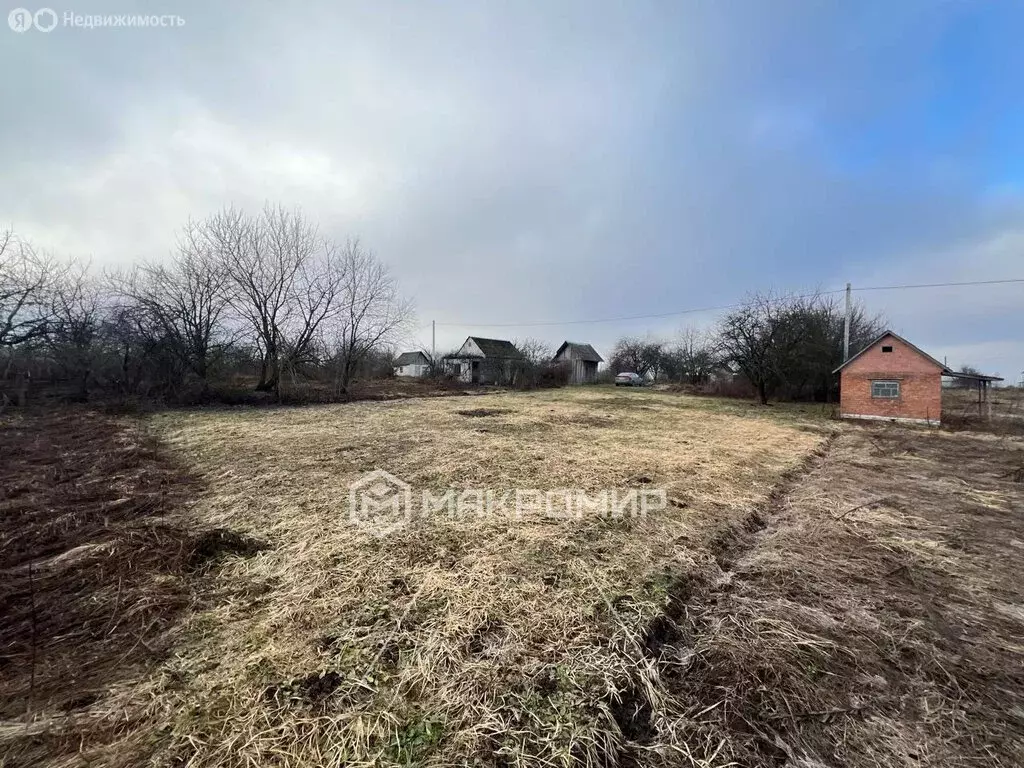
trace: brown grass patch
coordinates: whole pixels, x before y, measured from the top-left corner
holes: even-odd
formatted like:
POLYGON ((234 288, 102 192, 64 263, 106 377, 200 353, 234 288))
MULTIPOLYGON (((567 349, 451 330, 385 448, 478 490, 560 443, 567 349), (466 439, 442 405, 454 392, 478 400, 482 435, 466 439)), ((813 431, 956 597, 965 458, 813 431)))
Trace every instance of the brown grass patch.
POLYGON ((954 431, 973 431, 1024 437, 1024 387, 989 387, 985 403, 978 403, 978 393, 976 388, 960 389, 944 389, 942 394, 943 406, 943 426, 954 431))
POLYGON ((181 646, 151 694, 177 717, 161 752, 165 759, 200 766, 277 763, 281 765, 460 765, 475 761, 492 765, 609 764, 639 759, 650 750, 675 760, 689 748, 679 729, 663 735, 659 720, 673 716, 659 662, 678 642, 672 618, 690 610, 682 583, 690 573, 698 584, 718 570, 708 544, 724 529, 742 526, 783 475, 823 442, 823 436, 781 423, 679 407, 678 397, 653 395, 608 402, 604 391, 482 395, 487 431, 459 412, 457 401, 441 399, 269 412, 169 414, 153 421, 168 442, 190 460, 209 488, 196 510, 206 522, 272 543, 272 548, 251 559, 226 562, 215 571, 215 596, 191 616, 191 639, 181 646), (382 539, 347 523, 348 483, 377 467, 421 488, 535 489, 664 487, 676 503, 657 516, 645 518, 419 518, 382 539))
MULTIPOLYGON (((139 706, 119 707, 119 695, 165 654, 171 643, 170 631, 190 598, 181 576, 194 549, 190 533, 164 518, 195 490, 195 483, 138 426, 89 412, 73 411, 59 415, 14 415, 0 426, 0 549, 2 625, 0 632, 0 716, 0 754, 4 765, 36 765, 45 757, 53 758, 102 745, 139 722, 139 706)), ((121 744, 114 762, 131 763, 132 745, 121 744)))
POLYGON ((511 412, 510 409, 498 408, 475 408, 477 409, 457 410, 455 411, 458 415, 468 417, 490 417, 505 414, 511 412))
MULTIPOLYGON (((1007 766, 1024 764, 1021 660, 1024 655, 1024 594, 1014 569, 1024 548, 1023 489, 1012 473, 1023 464, 1024 444, 1011 438, 887 427, 833 426, 795 408, 760 408, 676 394, 594 388, 485 396, 474 401, 490 418, 466 418, 457 411, 466 401, 431 399, 296 409, 176 412, 152 417, 148 426, 197 478, 191 531, 163 580, 180 592, 184 572, 195 592, 173 637, 174 652, 140 680, 129 675, 80 712, 109 726, 102 739, 77 719, 62 724, 65 742, 32 742, 39 719, 0 729, 0 737, 37 763, 68 766, 68 734, 89 735, 80 763, 212 766, 729 766, 1007 766), (348 521, 348 484, 372 469, 383 469, 420 489, 665 489, 671 504, 648 517, 416 514, 410 523, 381 537, 348 521)), ((111 592, 110 578, 89 588, 111 592)))
POLYGON ((1024 619, 1024 591, 1017 574, 1024 533, 1020 514, 1024 492, 1003 475, 1024 457, 1024 444, 986 437, 893 428, 853 428, 840 438, 824 462, 776 502, 770 525, 741 556, 691 626, 698 639, 693 663, 676 688, 677 697, 717 702, 698 718, 698 734, 709 743, 723 743, 722 756, 746 765, 915 766, 1024 765, 1024 619))

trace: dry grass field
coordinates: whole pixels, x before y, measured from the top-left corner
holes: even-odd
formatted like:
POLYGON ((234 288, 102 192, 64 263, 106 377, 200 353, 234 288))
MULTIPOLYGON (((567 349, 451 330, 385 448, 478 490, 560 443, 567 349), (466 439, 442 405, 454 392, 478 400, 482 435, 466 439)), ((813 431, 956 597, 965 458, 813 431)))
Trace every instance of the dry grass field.
POLYGON ((988 388, 986 401, 979 404, 977 388, 952 389, 944 389, 942 394, 944 422, 953 427, 982 427, 988 431, 1010 434, 1024 435, 1024 388, 1007 386, 988 388))
POLYGON ((19 523, 3 528, 5 625, 0 636, 0 765, 331 766, 517 766, 750 765, 833 766, 1012 765, 1024 763, 1024 588, 1013 572, 1024 546, 1024 446, 1018 438, 837 424, 816 408, 767 407, 673 394, 597 387, 292 408, 171 411, 138 420, 78 414, 58 419, 19 417, 0 429, 1 447, 27 457, 5 466, 0 510, 19 523), (437 494, 447 488, 665 490, 667 506, 645 516, 523 514, 421 515, 385 535, 349 521, 349 484, 376 468, 437 494))

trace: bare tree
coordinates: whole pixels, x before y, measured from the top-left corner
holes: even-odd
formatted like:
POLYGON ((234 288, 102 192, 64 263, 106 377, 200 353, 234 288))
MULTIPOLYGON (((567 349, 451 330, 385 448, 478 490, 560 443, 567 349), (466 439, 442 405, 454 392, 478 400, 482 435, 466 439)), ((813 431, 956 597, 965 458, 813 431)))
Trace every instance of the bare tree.
POLYGON ((376 347, 388 344, 399 337, 413 317, 412 305, 400 296, 397 282, 385 266, 377 260, 373 253, 362 248, 358 241, 349 241, 341 252, 336 268, 340 270, 339 291, 340 312, 325 326, 326 344, 333 353, 336 389, 341 393, 347 393, 354 374, 361 360, 376 347))
POLYGON ((506 379, 508 384, 525 389, 531 389, 542 385, 544 381, 553 382, 556 374, 561 370, 567 380, 569 370, 565 367, 558 368, 553 364, 554 349, 547 342, 531 337, 513 340, 513 346, 521 353, 522 358, 508 362, 499 373, 506 379))
POLYGON ((536 365, 543 365, 548 363, 552 360, 554 353, 552 346, 546 342, 530 337, 519 340, 514 340, 512 343, 522 354, 525 360, 531 364, 536 365))
POLYGON ((679 333, 675 344, 665 350, 664 356, 666 373, 681 383, 702 384, 708 381, 720 363, 717 339, 711 333, 693 328, 682 328, 679 333))
POLYGON ((261 369, 257 390, 278 391, 283 364, 299 364, 310 350, 321 324, 341 308, 337 303, 347 264, 339 264, 332 245, 319 236, 318 229, 299 212, 267 205, 258 216, 251 217, 236 209, 230 208, 212 217, 201 225, 204 243, 219 256, 226 278, 226 298, 232 308, 249 328, 261 354, 261 369))
POLYGON ((14 391, 21 402, 29 374, 44 373, 48 384, 71 383, 84 399, 97 384, 116 394, 189 400, 198 393, 186 384, 201 382, 204 394, 218 371, 259 372, 258 390, 279 392, 284 372, 303 377, 331 376, 344 394, 356 373, 377 376, 390 371, 393 342, 399 340, 411 316, 411 307, 398 293, 397 283, 384 266, 355 240, 341 246, 320 236, 316 226, 297 212, 269 206, 253 216, 231 208, 202 221, 189 223, 181 233, 176 251, 165 262, 142 264, 130 271, 108 275, 102 283, 90 275, 87 263, 62 263, 41 255, 10 232, 0 233, 0 349, 10 353, 0 371, 4 392, 14 391))
POLYGON ((75 397, 83 401, 88 398, 90 381, 100 352, 99 347, 101 330, 104 322, 107 307, 100 284, 90 273, 88 262, 72 261, 55 280, 50 295, 49 321, 46 336, 46 346, 55 362, 63 369, 65 376, 75 384, 75 397))
MULTIPOLYGON (((718 335, 724 360, 734 363, 755 388, 762 403, 775 394, 795 399, 824 399, 834 393, 836 382, 832 372, 842 361, 843 312, 835 298, 820 295, 775 297, 769 294, 755 294, 739 309, 728 314, 720 324, 718 335)), ((882 317, 868 315, 861 305, 854 307, 851 325, 851 341, 854 349, 864 346, 879 333, 884 324, 882 317)))
POLYGON ((447 360, 457 354, 458 349, 454 348, 444 353, 439 353, 423 345, 416 345, 419 352, 422 353, 427 362, 427 377, 434 379, 456 379, 458 374, 448 365, 447 360))
MULTIPOLYGON (((969 389, 973 387, 975 382, 969 379, 955 378, 950 386, 955 389, 969 389)), ((964 363, 957 372, 970 376, 981 376, 980 370, 973 366, 964 363)))
POLYGON ((46 333, 51 289, 60 272, 60 267, 55 260, 36 251, 30 243, 21 239, 11 230, 0 231, 0 347, 9 347, 38 339, 46 333))
MULTIPOLYGON (((787 358, 780 361, 780 382, 778 394, 791 399, 829 400, 838 393, 838 378, 831 372, 842 364, 843 336, 845 308, 840 298, 834 295, 822 295, 805 299, 790 307, 790 325, 801 330, 800 338, 787 358)), ((851 309, 850 336, 851 354, 855 353, 875 339, 885 329, 885 319, 880 315, 869 315, 862 303, 855 303, 851 309)))
POLYGON ((347 273, 351 266, 333 243, 325 240, 315 258, 304 260, 297 275, 293 289, 293 307, 288 322, 284 328, 284 364, 293 372, 302 366, 316 364, 323 350, 321 330, 324 323, 345 310, 343 290, 347 273))
POLYGON ((178 357, 183 369, 192 373, 206 388, 211 364, 232 341, 224 323, 227 306, 227 274, 222 261, 217 258, 212 243, 201 226, 190 221, 181 234, 177 249, 166 264, 143 264, 127 275, 115 274, 110 279, 116 292, 142 315, 136 318, 136 328, 141 331, 149 327, 148 336, 160 338, 170 346, 170 352, 178 357))
POLYGON ((623 337, 616 344, 611 355, 610 368, 616 373, 626 371, 634 372, 643 377, 650 376, 656 380, 664 365, 664 346, 661 341, 628 337, 623 337))
POLYGON ((793 323, 794 307, 799 300, 791 298, 777 298, 767 294, 754 294, 744 306, 728 314, 723 320, 719 329, 719 337, 722 349, 729 360, 733 361, 756 389, 761 403, 765 405, 780 381, 783 360, 795 349, 801 338, 799 326, 793 323))

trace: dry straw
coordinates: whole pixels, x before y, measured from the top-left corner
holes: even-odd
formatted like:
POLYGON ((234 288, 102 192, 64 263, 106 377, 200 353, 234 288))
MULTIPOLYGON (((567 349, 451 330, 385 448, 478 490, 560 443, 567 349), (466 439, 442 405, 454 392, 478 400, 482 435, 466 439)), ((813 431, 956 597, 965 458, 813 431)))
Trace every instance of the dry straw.
MULTIPOLYGON (((108 689, 71 719, 37 707, 27 727, 50 734, 45 750, 32 752, 30 734, 0 731, 12 755, 50 756, 52 765, 127 764, 143 759, 189 766, 573 766, 878 765, 1014 764, 1013 718, 1021 684, 1007 666, 1020 652, 1019 591, 1002 591, 997 612, 985 608, 996 586, 972 547, 991 544, 985 530, 998 519, 1001 542, 1024 538, 1009 512, 1021 499, 1020 485, 988 474, 978 483, 974 470, 1019 460, 1020 445, 967 435, 926 435, 919 443, 884 430, 844 432, 794 409, 759 409, 671 394, 590 388, 536 393, 447 398, 296 409, 175 412, 150 418, 148 428, 196 480, 179 520, 193 527, 176 585, 187 587, 192 600, 171 632, 164 661, 108 689), (672 505, 644 519, 422 518, 382 539, 347 523, 348 484, 371 469, 383 469, 419 488, 665 488, 672 505), (979 516, 956 549, 948 538, 967 513, 979 516), (959 602, 953 612, 936 596, 949 594, 959 602), (82 736, 81 753, 59 740, 82 736), (966 657, 989 677, 964 671, 966 657)), ((119 599, 108 584, 103 610, 119 599)))

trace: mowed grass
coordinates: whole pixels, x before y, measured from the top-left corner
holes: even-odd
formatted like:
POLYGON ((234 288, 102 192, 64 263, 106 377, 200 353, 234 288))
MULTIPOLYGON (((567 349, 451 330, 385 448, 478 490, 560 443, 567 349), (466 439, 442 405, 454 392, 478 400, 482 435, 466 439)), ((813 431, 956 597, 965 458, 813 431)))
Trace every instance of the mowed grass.
POLYGON ((711 571, 728 538, 748 524, 784 473, 800 465, 827 438, 828 425, 796 410, 748 408, 674 394, 597 387, 288 409, 178 411, 151 417, 150 426, 205 487, 188 512, 199 528, 222 528, 265 544, 215 561, 185 622, 175 654, 136 694, 148 702, 157 762, 195 766, 512 765, 610 765, 630 762, 715 764, 715 744, 692 744, 692 714, 672 705, 664 648, 686 648, 666 618, 684 610, 691 578, 711 571), (580 489, 590 491, 664 488, 670 505, 645 517, 588 515, 566 519, 543 514, 474 516, 421 515, 384 537, 348 522, 349 483, 380 468, 421 489, 580 489))

